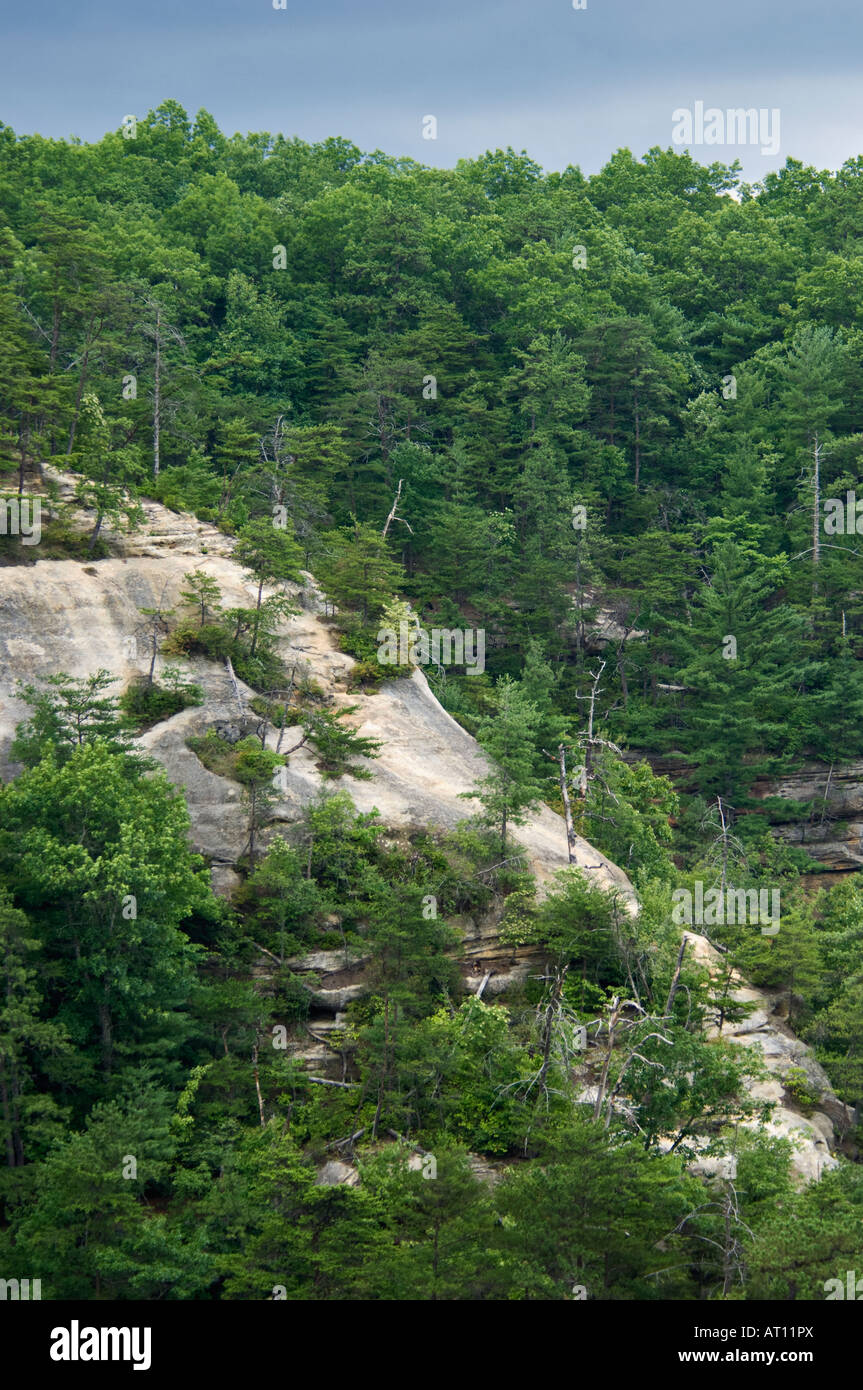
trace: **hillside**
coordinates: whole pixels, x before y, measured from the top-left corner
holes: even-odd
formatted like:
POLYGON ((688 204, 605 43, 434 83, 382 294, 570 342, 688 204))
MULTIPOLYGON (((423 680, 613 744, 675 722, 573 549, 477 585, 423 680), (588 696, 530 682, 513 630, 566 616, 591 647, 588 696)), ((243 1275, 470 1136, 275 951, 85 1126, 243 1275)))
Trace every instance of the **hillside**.
POLYGON ((750 186, 734 164, 700 164, 687 152, 618 150, 599 173, 545 172, 525 151, 494 150, 445 170, 334 139, 223 134, 211 115, 168 102, 95 143, 42 139, 0 126, 0 744, 0 1267, 38 1269, 47 1298, 103 1301, 779 1301, 819 1298, 856 1259, 863 1208, 863 891, 859 882, 863 690, 863 559, 856 545, 863 323, 859 293, 863 160, 822 172, 793 161, 750 186))
MULTIPOLYGON (((129 639, 140 627, 142 609, 175 608, 189 570, 207 573, 231 604, 251 603, 255 585, 231 556, 232 542, 214 527, 147 500, 141 527, 130 533, 104 532, 105 541, 118 553, 95 562, 54 560, 0 570, 0 767, 13 776, 8 753, 17 724, 27 717, 27 706, 17 695, 19 684, 62 671, 80 679, 106 669, 125 685, 149 666, 146 651, 130 661, 129 639)), ((282 661, 318 683, 335 707, 351 705, 355 729, 382 742, 380 755, 368 762, 369 780, 358 783, 348 776, 324 780, 307 745, 290 758, 280 795, 270 808, 263 841, 301 827, 306 810, 325 792, 348 792, 358 812, 376 811, 391 832, 451 829, 471 815, 471 806, 460 799, 489 768, 481 749, 436 701, 420 668, 368 695, 345 693, 353 658, 338 651, 331 626, 321 621, 323 598, 311 574, 291 592, 300 611, 285 622, 276 643, 282 661)), ((186 742, 213 729, 237 737, 259 723, 249 705, 256 692, 215 663, 199 657, 188 662, 189 673, 204 693, 203 704, 161 721, 137 741, 182 791, 190 814, 190 845, 209 862, 215 891, 229 895, 242 881, 237 865, 247 850, 248 826, 240 783, 206 769, 186 742)), ((836 1164, 829 1152, 851 1124, 851 1115, 837 1099, 822 1068, 782 1020, 782 999, 738 981, 734 995, 752 1010, 740 1023, 725 1023, 726 1038, 764 1053, 768 1078, 748 1085, 749 1096, 774 1105, 766 1132, 793 1141, 792 1171, 809 1181, 836 1164), (803 1070, 820 1098, 818 1112, 807 1117, 782 1083, 790 1069, 803 1070)), ((501 943, 495 914, 461 918, 463 983, 489 999, 545 968, 543 952, 501 943)), ((314 1025, 319 1035, 339 1025, 346 1004, 366 993, 361 959, 340 951, 317 951, 291 961, 299 976, 314 972, 314 1025)), ((569 864, 564 820, 544 805, 518 829, 518 845, 539 885, 569 864)), ((636 895, 622 870, 577 836, 574 863, 604 889, 614 889, 630 911, 637 911, 636 895)), ((69 474, 50 473, 83 535, 93 520, 77 503, 76 480, 69 474)), ((290 1052, 330 1076, 336 1060, 328 1048, 295 1041, 290 1052)), ((688 933, 691 956, 715 970, 720 957, 704 937, 688 933)), ((692 1161, 695 1171, 713 1172, 721 1158, 692 1161)), ((272 969, 263 955, 253 969, 265 981, 272 969)), ((156 656, 157 680, 171 658, 156 656)), ((277 732, 266 733, 267 746, 276 748, 277 732)))

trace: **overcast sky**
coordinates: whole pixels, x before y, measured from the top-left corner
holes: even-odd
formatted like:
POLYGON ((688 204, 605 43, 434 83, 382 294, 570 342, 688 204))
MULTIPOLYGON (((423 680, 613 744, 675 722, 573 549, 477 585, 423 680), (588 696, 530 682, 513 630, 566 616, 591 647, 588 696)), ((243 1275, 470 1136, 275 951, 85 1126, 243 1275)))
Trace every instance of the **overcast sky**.
POLYGON ((640 155, 653 145, 670 146, 676 108, 779 108, 781 138, 778 154, 762 155, 757 145, 692 147, 700 161, 741 159, 746 178, 757 179, 792 156, 822 168, 834 168, 863 150, 863 5, 860 0, 589 0, 581 11, 569 0, 286 0, 285 10, 274 10, 272 0, 0 0, 0 119, 18 131, 92 139, 171 97, 191 113, 205 106, 225 133, 268 130, 313 141, 340 134, 362 146, 445 166, 501 145, 525 149, 548 170, 578 164, 587 173, 598 170, 621 145, 640 155), (422 139, 422 118, 437 117, 437 140, 422 139))

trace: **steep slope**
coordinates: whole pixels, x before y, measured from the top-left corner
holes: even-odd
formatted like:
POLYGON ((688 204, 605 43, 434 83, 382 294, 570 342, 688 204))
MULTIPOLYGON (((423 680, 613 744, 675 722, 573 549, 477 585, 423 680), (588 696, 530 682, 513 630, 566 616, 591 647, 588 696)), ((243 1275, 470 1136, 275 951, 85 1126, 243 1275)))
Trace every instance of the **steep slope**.
MULTIPOLYGON (((256 587, 230 556, 232 542, 215 528, 148 501, 144 527, 130 537, 105 534, 120 554, 91 563, 63 560, 0 568, 0 767, 9 773, 9 749, 16 723, 28 712, 16 693, 17 682, 62 671, 83 677, 104 668, 119 676, 118 690, 150 663, 140 635, 142 608, 177 604, 185 573, 200 568, 219 584, 226 607, 253 604, 256 587)), ((319 617, 323 602, 311 575, 304 587, 288 586, 303 611, 283 624, 279 645, 284 659, 317 681, 336 706, 358 705, 351 722, 364 734, 382 740, 379 758, 369 762, 369 782, 346 777, 326 782, 328 789, 346 789, 361 812, 378 808, 383 821, 394 828, 451 827, 474 811, 475 803, 460 799, 488 769, 477 743, 442 709, 419 669, 410 678, 385 683, 375 695, 345 691, 353 659, 337 650, 332 630, 319 617)), ((183 664, 205 692, 205 703, 159 724, 140 740, 187 795, 195 847, 217 865, 231 865, 241 853, 248 833, 238 786, 206 770, 185 744, 188 737, 210 728, 235 726, 241 714, 227 670, 212 661, 193 659, 183 664)), ((544 807, 518 831, 533 870, 542 881, 568 862, 564 822, 544 807)), ((283 797, 274 810, 275 820, 296 822, 325 785, 306 746, 290 757, 283 797)), ((583 840, 576 847, 578 863, 634 905, 634 894, 624 873, 583 840)), ((63 491, 71 495, 75 480, 62 477, 63 491)), ((244 700, 254 693, 239 682, 244 700)), ((157 672, 170 662, 158 657, 157 672)))
MULTIPOLYGON (((147 501, 145 524, 130 537, 105 532, 116 554, 91 563, 63 560, 0 568, 0 769, 6 777, 14 770, 8 754, 16 724, 28 714, 15 686, 60 671, 83 677, 104 668, 118 676, 118 689, 150 664, 140 637, 141 609, 178 603, 186 572, 202 569, 218 583, 226 607, 252 604, 256 587, 231 556, 232 541, 213 527, 147 501)), ((322 598, 311 574, 303 586, 289 586, 301 611, 283 624, 279 646, 284 659, 317 681, 335 705, 358 705, 352 721, 363 734, 382 740, 379 758, 368 762, 369 781, 346 777, 324 783, 308 744, 290 756, 282 796, 273 811, 274 822, 295 825, 323 788, 347 790, 361 812, 377 808, 384 823, 395 830, 428 827, 451 828, 471 814, 474 803, 461 799, 488 767, 479 745, 440 706, 419 669, 409 678, 384 683, 375 695, 345 690, 354 659, 336 649, 333 631, 321 618, 322 598)), ((185 794, 190 812, 192 845, 211 862, 216 891, 229 891, 237 877, 232 868, 247 843, 247 818, 241 786, 206 769, 187 745, 187 739, 213 728, 235 736, 242 727, 244 710, 225 668, 197 657, 183 664, 205 692, 205 702, 155 726, 139 740, 185 794)), ((771 1078, 754 1089, 760 1099, 777 1102, 770 1130, 791 1139, 798 1149, 793 1165, 801 1178, 812 1179, 833 1163, 834 1121, 846 1128, 847 1114, 808 1049, 775 1016, 776 1001, 741 983, 740 994, 756 1004, 756 1013, 744 1024, 724 1029, 735 1043, 762 1046, 771 1078), (782 1078, 791 1065, 803 1066, 820 1096, 819 1109, 809 1120, 793 1109, 782 1078)), ((537 954, 501 945, 494 921, 461 923, 465 935, 464 970, 467 987, 493 996, 537 967, 537 954)), ((362 990, 361 963, 330 951, 313 953, 294 965, 317 973, 316 1008, 331 1018, 362 990)), ((517 831, 532 870, 541 883, 568 863, 564 821, 545 806, 517 831)), ((585 841, 577 840, 576 862, 604 886, 617 889, 629 911, 637 911, 634 892, 624 872, 585 841)), ((708 964, 715 954, 706 939, 690 934, 693 954, 708 964)), ((326 1046, 306 1050, 302 1056, 325 1069, 326 1046)), ((68 499, 74 496, 74 479, 56 474, 68 499)), ((238 682, 243 707, 253 692, 238 682)), ((333 1025, 319 1017, 319 1033, 333 1025)), ((169 662, 158 656, 157 672, 169 662)))

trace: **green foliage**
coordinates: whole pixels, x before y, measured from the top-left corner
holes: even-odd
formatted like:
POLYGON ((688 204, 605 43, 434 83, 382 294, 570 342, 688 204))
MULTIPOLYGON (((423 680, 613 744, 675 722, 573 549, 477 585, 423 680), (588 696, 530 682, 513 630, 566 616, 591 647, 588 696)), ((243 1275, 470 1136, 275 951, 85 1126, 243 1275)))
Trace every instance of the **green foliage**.
POLYGON ((608 749, 601 749, 595 770, 599 774, 590 780, 577 828, 581 834, 627 872, 639 886, 648 878, 662 878, 669 881, 677 876, 670 853, 673 837, 671 822, 680 809, 679 798, 667 776, 657 776, 646 761, 632 763, 611 755, 608 749))
POLYGON ((14 1231, 16 1258, 43 1272, 44 1296, 55 1298, 124 1300, 197 1297, 206 1288, 208 1263, 198 1241, 181 1242, 164 1215, 148 1211, 140 1196, 146 1191, 156 1191, 166 1175, 172 1154, 167 1093, 139 1084, 121 1101, 95 1105, 83 1130, 57 1143, 38 1171, 34 1206, 16 1222, 14 1231))
POLYGON ((144 767, 146 761, 131 751, 131 739, 118 720, 118 699, 105 693, 116 680, 104 669, 87 678, 73 678, 61 673, 47 677, 40 687, 27 684, 19 685, 20 698, 34 709, 30 719, 19 727, 12 748, 12 757, 30 767, 34 767, 46 756, 58 763, 65 763, 78 749, 98 743, 103 744, 113 753, 121 755, 128 766, 144 767))
POLYGON ((166 667, 162 674, 162 681, 149 683, 145 678, 134 681, 123 693, 118 702, 119 708, 126 717, 127 726, 138 734, 186 708, 203 704, 203 690, 197 685, 186 680, 177 667, 166 667))
POLYGON ((859 1264, 859 1225, 863 1196, 860 1166, 843 1164, 836 1171, 825 1173, 820 1181, 810 1184, 800 1192, 783 1194, 758 1226, 754 1243, 748 1254, 747 1292, 750 1297, 770 1300, 805 1299, 825 1299, 828 1291, 827 1280, 839 1278, 844 1284, 845 1272, 859 1264))
POLYGON ((503 1218, 502 1243, 512 1262, 512 1289, 508 1297, 524 1300, 571 1300, 578 1285, 588 1299, 657 1299, 692 1296, 692 1288, 682 1255, 684 1243, 676 1228, 697 1200, 697 1185, 683 1176, 679 1163, 664 1161, 631 1140, 603 1141, 592 1123, 578 1116, 546 1143, 541 1162, 518 1166, 507 1177, 495 1197, 503 1218))
MULTIPOLYGON (((859 1263, 860 1169, 849 1162, 797 1192, 784 1147, 738 1122, 765 1118, 744 1096, 756 1073, 755 1051, 725 1044, 737 971, 775 994, 850 1106, 863 1103, 863 907, 853 880, 818 896, 794 888, 831 814, 827 796, 806 806, 764 796, 764 778, 818 757, 831 767, 863 757, 863 561, 854 537, 825 530, 823 504, 855 487, 859 471, 861 160, 821 173, 794 162, 745 188, 736 170, 667 151, 617 152, 598 174, 546 173, 525 153, 498 149, 443 170, 330 140, 222 134, 212 116, 166 101, 139 121, 137 138, 70 144, 0 129, 0 480, 5 498, 38 493, 45 514, 39 547, 0 533, 0 564, 103 557, 138 519, 141 492, 222 525, 255 593, 229 610, 205 564, 185 576, 180 617, 145 609, 150 675, 115 699, 110 672, 32 682, 11 759, 24 770, 0 788, 0 1199, 0 1263, 40 1271, 47 1298, 106 1299, 475 1300, 604 1299, 823 1298, 826 1281, 859 1263), (343 794, 322 798, 286 839, 269 827, 283 753, 211 732, 191 744, 204 764, 242 787, 249 835, 233 902, 216 904, 188 843, 187 811, 130 736, 200 698, 171 668, 154 681, 157 652, 231 662, 259 717, 308 741, 326 777, 365 777, 378 748, 279 656, 302 568, 315 573, 359 689, 409 674, 377 661, 379 628, 402 620, 485 633, 488 669, 472 676, 428 667, 431 689, 488 753, 475 822, 447 832, 390 829, 343 794), (584 782, 568 758, 575 830, 626 870, 640 893, 639 916, 570 869, 539 895, 511 833, 558 791, 553 760, 560 744, 584 755, 584 782), (687 955, 670 1005, 680 941, 671 888, 728 864, 742 886, 782 883, 783 911, 777 936, 717 924, 709 934, 725 954, 713 979, 687 955), (335 1074, 313 1081, 292 1054, 270 1045, 280 1025, 308 1049, 319 980, 295 956, 339 951, 338 987, 361 975, 367 991, 327 1035, 335 1074), (500 999, 464 997, 455 916, 483 970, 487 921, 500 921, 505 946, 532 955, 527 982, 500 999), (738 1179, 701 1183, 682 1163, 704 1144, 738 1157, 738 1179), (76 470, 88 533, 42 471, 45 462, 76 470), (334 1155, 358 1159, 358 1187, 318 1185, 314 1165, 334 1155), (496 1186, 476 1181, 467 1149, 494 1158, 496 1186), (772 839, 778 820, 799 825, 802 849, 772 839), (590 1024, 590 1047, 577 1058, 568 1043, 575 1023, 590 1024), (581 1097, 606 1069, 598 1119, 581 1097), (272 246, 286 246, 286 270, 272 273, 272 246), (573 265, 573 244, 586 245, 589 274, 573 265), (718 1008, 721 1040, 702 1034, 718 1008)), ((788 1093, 808 1109, 816 1087, 790 1071, 788 1093)))
POLYGON ((804 1114, 810 1114, 817 1104, 820 1097, 818 1092, 812 1086, 806 1073, 802 1068, 792 1067, 783 1075, 783 1084, 785 1089, 804 1114))
POLYGON ((256 940, 283 959, 298 952, 315 939, 316 918, 322 913, 322 903, 317 883, 305 876, 300 854, 279 837, 269 847, 266 857, 245 882, 236 900, 247 927, 256 940))
POLYGON ((69 1052, 70 1044, 66 1029, 55 1020, 43 1016, 45 1000, 37 966, 41 945, 24 913, 13 907, 6 888, 0 890, 0 951, 5 989, 0 1014, 0 1074, 5 1098, 0 1125, 0 1134, 6 1159, 0 1199, 14 1195, 14 1180, 29 1162, 44 1154, 51 1141, 59 1136, 64 1107, 39 1084, 51 1077, 52 1059, 69 1052))
POLYGON ((481 722, 477 731, 477 739, 492 760, 492 772, 478 782, 476 792, 459 794, 466 798, 479 800, 482 810, 479 818, 481 823, 498 830, 501 856, 506 854, 508 828, 523 824, 530 809, 535 806, 543 790, 534 770, 535 760, 533 738, 539 718, 537 709, 524 695, 520 686, 505 676, 494 692, 495 713, 481 722))
POLYGON ((184 1014, 196 953, 179 927, 193 912, 206 909, 210 895, 198 863, 185 844, 189 823, 185 806, 161 774, 130 777, 124 757, 100 741, 76 747, 60 765, 47 757, 0 792, 0 871, 23 911, 36 911, 52 1009, 78 1047, 76 1084, 79 1105, 93 1085, 96 1065, 105 1075, 146 1060, 168 1071, 189 1028, 184 1014))
POLYGON ((209 610, 219 611, 221 601, 221 592, 216 581, 201 569, 185 574, 186 588, 181 591, 180 596, 188 604, 195 608, 200 613, 200 628, 205 627, 209 610))
POLYGON ((390 556, 386 541, 372 524, 355 522, 353 526, 329 533, 323 539, 323 548, 316 567, 328 596, 339 608, 356 614, 363 625, 374 623, 380 616, 399 583, 399 568, 390 556))
POLYGON ((361 734, 344 722, 359 709, 357 705, 344 706, 333 712, 323 709, 310 712, 303 717, 303 722, 319 755, 319 767, 326 777, 349 775, 355 778, 369 780, 372 774, 370 770, 356 764, 355 758, 376 758, 383 742, 361 734))

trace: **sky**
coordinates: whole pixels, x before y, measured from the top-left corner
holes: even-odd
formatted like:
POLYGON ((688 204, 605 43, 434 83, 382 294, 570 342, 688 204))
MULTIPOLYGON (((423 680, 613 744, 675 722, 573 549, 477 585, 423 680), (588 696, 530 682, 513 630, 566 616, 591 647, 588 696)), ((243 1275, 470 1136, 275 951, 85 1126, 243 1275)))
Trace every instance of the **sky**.
MULTIPOLYGON (((756 181, 791 157, 831 170, 863 151, 863 5, 860 0, 574 0, 488 0, 275 0, 193 0, 0 0, 0 120, 19 132, 93 140, 172 97, 192 115, 204 106, 226 134, 264 130, 314 141, 338 134, 361 146, 444 166, 507 144, 526 151, 548 171, 574 164, 593 174, 622 146, 639 156, 654 146, 690 149, 699 162, 740 160, 746 180, 756 181), (688 134, 674 112, 694 109, 698 101, 706 109, 763 108, 776 138, 755 143, 674 144, 673 137, 688 134), (436 139, 423 138, 424 117, 436 117, 436 139)), ((727 140, 724 118, 711 132, 727 140)))

